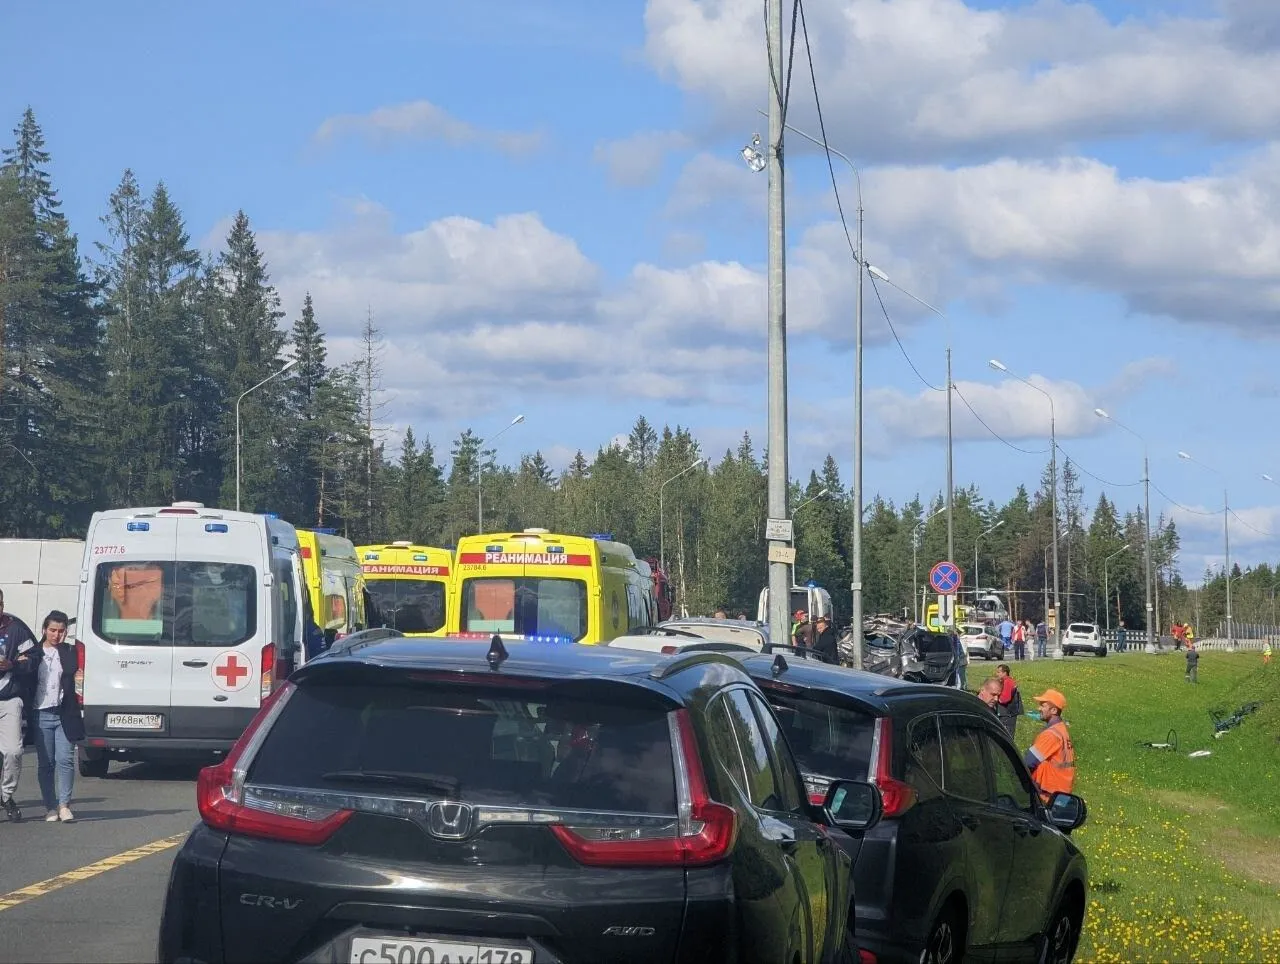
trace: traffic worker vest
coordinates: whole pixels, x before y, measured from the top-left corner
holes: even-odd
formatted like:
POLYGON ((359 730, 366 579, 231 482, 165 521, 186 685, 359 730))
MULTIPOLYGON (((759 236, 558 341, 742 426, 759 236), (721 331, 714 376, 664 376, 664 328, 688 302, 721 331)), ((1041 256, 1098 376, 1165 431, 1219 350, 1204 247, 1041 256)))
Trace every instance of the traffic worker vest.
POLYGON ((1072 793, 1075 774, 1074 748, 1066 724, 1060 720, 1052 725, 1045 728, 1036 738, 1033 747, 1043 760, 1032 773, 1032 778, 1046 802, 1057 792, 1072 793))

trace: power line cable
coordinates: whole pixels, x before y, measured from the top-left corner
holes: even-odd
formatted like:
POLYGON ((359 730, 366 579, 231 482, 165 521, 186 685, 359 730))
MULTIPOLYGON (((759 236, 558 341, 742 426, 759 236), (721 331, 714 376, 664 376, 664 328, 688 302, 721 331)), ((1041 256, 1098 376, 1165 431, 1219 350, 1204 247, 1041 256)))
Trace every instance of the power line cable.
POLYGON ((1153 481, 1149 484, 1168 502, 1174 506, 1187 512, 1195 515, 1204 516, 1216 516, 1219 512, 1193 509, 1178 502, 1168 495, 1153 481))
POLYGON ((1144 481, 1140 480, 1133 482, 1115 482, 1101 477, 1092 472, 1082 465, 1076 458, 1072 456, 1059 444, 1058 449, 1071 460, 1071 464, 1086 475, 1103 485, 1110 487, 1134 487, 1142 485, 1144 481))
POLYGON ((1008 447, 1023 454, 1048 454, 1049 448, 1033 450, 1021 447, 1007 440, 998 433, 985 421, 964 396, 957 385, 953 383, 952 389, 965 406, 990 435, 1008 447))
POLYGON ((868 272, 874 292, 888 326, 901 353, 916 376, 927 388, 939 392, 945 392, 945 388, 935 386, 923 376, 912 360, 901 340, 892 322, 876 283, 875 276, 868 272))
MULTIPOLYGON (((780 130, 785 126, 790 94, 791 78, 794 60, 796 37, 796 19, 800 0, 794 0, 792 15, 791 34, 786 75, 783 85, 783 89, 779 89, 770 45, 766 41, 766 48, 769 64, 770 80, 780 111, 781 124, 780 130)), ((782 0, 764 0, 763 11, 766 38, 768 35, 770 2, 782 2, 782 0)))
POLYGON ((1230 515, 1234 517, 1239 523, 1258 534, 1271 538, 1280 538, 1280 534, 1267 531, 1260 529, 1246 521, 1242 517, 1238 515, 1234 509, 1229 509, 1230 515))

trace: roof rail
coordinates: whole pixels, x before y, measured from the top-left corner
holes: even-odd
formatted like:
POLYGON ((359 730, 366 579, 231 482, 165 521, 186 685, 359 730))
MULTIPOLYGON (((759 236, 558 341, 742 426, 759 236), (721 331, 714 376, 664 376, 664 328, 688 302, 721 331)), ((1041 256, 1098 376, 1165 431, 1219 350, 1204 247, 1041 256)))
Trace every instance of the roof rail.
POLYGON ((717 663, 741 668, 738 662, 718 651, 698 650, 683 653, 672 657, 654 668, 649 674, 650 678, 656 680, 662 680, 676 673, 702 663, 717 663))
POLYGON ((334 642, 324 653, 331 654, 346 654, 365 647, 379 644, 394 639, 404 638, 404 634, 396 629, 381 627, 359 631, 334 642))

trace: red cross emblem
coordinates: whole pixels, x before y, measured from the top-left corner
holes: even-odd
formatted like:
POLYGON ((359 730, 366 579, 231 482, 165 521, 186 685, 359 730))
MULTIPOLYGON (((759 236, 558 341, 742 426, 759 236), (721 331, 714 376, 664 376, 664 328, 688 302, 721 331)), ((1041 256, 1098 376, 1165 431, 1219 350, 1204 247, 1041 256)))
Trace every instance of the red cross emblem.
POLYGON ((237 654, 233 652, 217 661, 213 670, 215 681, 223 688, 234 691, 240 688, 242 678, 247 679, 251 672, 250 667, 239 660, 237 654), (216 678, 221 677, 221 682, 216 678))

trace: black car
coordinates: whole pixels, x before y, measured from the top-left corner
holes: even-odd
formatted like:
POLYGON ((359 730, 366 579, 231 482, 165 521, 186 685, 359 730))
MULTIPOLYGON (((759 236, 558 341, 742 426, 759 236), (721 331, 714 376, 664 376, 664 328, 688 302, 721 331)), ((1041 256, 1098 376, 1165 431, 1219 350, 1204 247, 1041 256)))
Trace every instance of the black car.
POLYGON ((197 798, 202 819, 175 857, 159 933, 159 961, 549 964, 560 962, 813 962, 845 960, 851 861, 825 824, 857 829, 879 819, 879 794, 867 781, 838 783, 822 806, 810 804, 795 761, 765 700, 738 662, 720 653, 659 654, 572 645, 404 638, 392 630, 355 633, 301 669, 272 696, 225 761, 200 773, 197 798))
POLYGON ((740 658, 767 696, 800 763, 812 801, 822 799, 832 779, 868 779, 877 785, 883 797, 883 818, 875 828, 842 839, 854 861, 855 939, 866 961, 945 961, 977 960, 1069 962, 1076 951, 1086 904, 1086 860, 1066 834, 1085 820, 1084 801, 1067 793, 1056 795, 1051 808, 1044 808, 1015 749, 989 708, 971 694, 934 685, 909 683, 835 667, 791 661, 783 672, 763 657, 740 658))

